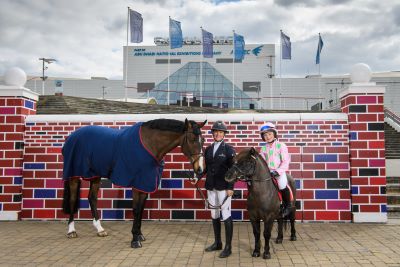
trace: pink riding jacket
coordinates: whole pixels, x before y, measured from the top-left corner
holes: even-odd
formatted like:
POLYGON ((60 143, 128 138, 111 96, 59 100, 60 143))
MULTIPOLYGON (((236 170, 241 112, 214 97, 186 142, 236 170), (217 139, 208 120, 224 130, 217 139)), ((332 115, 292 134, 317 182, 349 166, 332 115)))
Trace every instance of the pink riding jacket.
POLYGON ((281 175, 286 172, 288 171, 289 167, 290 159, 290 155, 289 155, 287 146, 285 144, 276 140, 272 144, 268 143, 267 142, 265 146, 262 146, 260 150, 260 154, 262 155, 263 159, 265 159, 271 171, 276 171, 281 175))

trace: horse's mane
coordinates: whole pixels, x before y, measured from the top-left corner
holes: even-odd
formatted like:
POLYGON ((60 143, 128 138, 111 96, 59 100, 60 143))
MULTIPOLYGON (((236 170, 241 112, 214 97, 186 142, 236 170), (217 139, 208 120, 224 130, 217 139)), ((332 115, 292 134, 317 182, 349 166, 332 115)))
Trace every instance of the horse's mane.
MULTIPOLYGON (((143 126, 148 127, 152 129, 155 129, 163 131, 170 131, 179 133, 183 133, 185 129, 185 123, 181 121, 172 119, 154 119, 156 120, 151 120, 143 123, 143 126)), ((201 133, 199 128, 196 122, 195 122, 191 120, 188 122, 192 125, 194 133, 199 135, 201 133)))

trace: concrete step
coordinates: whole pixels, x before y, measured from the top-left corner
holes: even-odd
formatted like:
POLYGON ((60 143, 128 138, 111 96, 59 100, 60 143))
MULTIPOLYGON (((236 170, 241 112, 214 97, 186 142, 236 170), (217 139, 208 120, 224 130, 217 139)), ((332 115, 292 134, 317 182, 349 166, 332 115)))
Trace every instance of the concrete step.
POLYGON ((388 216, 390 213, 392 216, 396 216, 400 217, 400 205, 398 205, 388 204, 387 207, 388 216))
POLYGON ((398 193, 387 193, 387 204, 390 205, 400 205, 400 194, 398 193))
POLYGON ((387 177, 386 178, 386 183, 389 184, 400 184, 400 177, 397 177, 389 176, 387 177))
POLYGON ((398 193, 400 196, 400 184, 387 184, 386 189, 387 189, 387 193, 390 194, 394 194, 398 193))

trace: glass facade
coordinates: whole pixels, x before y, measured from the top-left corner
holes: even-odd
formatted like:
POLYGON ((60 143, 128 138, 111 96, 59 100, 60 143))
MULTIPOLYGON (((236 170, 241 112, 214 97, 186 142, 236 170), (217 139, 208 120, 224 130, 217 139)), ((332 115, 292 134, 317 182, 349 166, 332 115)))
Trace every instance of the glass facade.
MULTIPOLYGON (((170 104, 178 104, 188 96, 193 96, 198 102, 202 97, 203 106, 221 106, 227 108, 232 108, 232 93, 234 90, 234 107, 237 108, 249 109, 251 103, 254 108, 256 101, 253 100, 238 87, 232 87, 232 82, 223 75, 208 63, 206 62, 202 62, 202 70, 200 70, 201 62, 189 62, 170 76, 169 80, 170 104), (202 89, 200 89, 200 77, 202 77, 202 89)), ((167 104, 168 82, 168 78, 166 78, 149 91, 149 95, 145 94, 142 96, 147 96, 154 97, 159 104, 167 104)))

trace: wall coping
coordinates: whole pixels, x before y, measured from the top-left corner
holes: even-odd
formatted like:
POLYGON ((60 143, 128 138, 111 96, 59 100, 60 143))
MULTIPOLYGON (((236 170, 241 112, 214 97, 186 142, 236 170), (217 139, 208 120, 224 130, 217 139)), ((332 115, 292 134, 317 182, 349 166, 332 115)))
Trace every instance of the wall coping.
POLYGON ((31 115, 27 116, 26 121, 28 123, 43 122, 82 122, 127 121, 145 121, 162 118, 171 119, 183 120, 186 118, 197 121, 207 120, 211 121, 222 120, 226 122, 237 121, 280 121, 284 120, 289 121, 315 120, 322 121, 330 121, 339 120, 348 121, 347 114, 343 113, 261 113, 252 113, 228 114, 224 113, 218 114, 207 114, 202 114, 93 114, 87 115, 89 114, 49 115, 31 115))
POLYGON ((30 89, 24 87, 12 86, 4 85, 0 85, 0 97, 6 96, 7 97, 25 97, 32 100, 38 101, 39 97, 39 94, 30 90, 30 89))
POLYGON ((342 98, 350 94, 365 94, 363 95, 370 94, 384 94, 385 92, 385 86, 376 86, 378 85, 367 83, 369 84, 364 84, 358 83, 360 84, 354 84, 350 85, 347 89, 343 91, 339 94, 339 98, 342 98))

